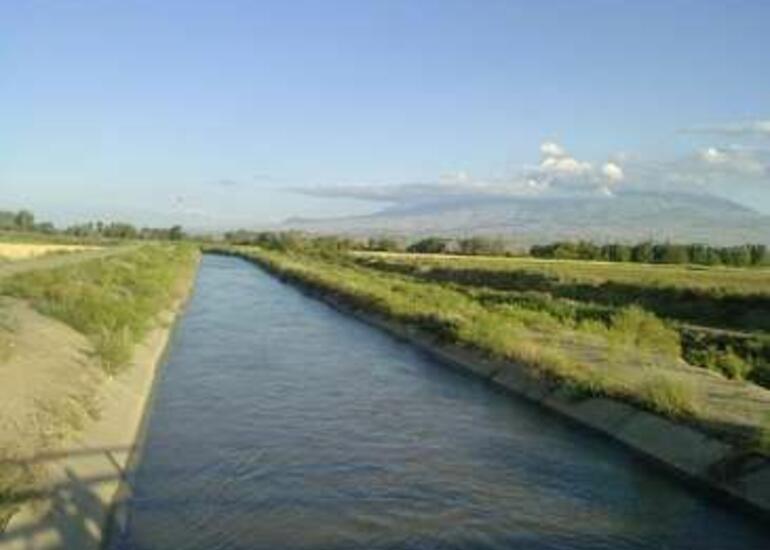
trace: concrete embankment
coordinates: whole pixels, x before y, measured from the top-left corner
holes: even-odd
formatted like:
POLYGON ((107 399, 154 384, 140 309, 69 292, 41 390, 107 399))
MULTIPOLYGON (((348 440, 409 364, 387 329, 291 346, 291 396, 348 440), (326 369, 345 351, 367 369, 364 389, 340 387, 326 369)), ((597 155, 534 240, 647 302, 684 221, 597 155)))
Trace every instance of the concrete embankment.
POLYGON ((24 504, 11 518, 0 537, 0 549, 99 548, 103 545, 107 529, 118 501, 127 495, 130 490, 128 483, 130 473, 140 455, 145 423, 158 370, 173 332, 175 320, 182 311, 194 284, 195 274, 194 269, 185 283, 183 296, 164 313, 156 326, 135 349, 130 366, 116 377, 106 379, 98 389, 100 408, 97 420, 87 423, 77 434, 53 448, 24 459, 26 465, 44 472, 36 498, 24 504))
POLYGON ((239 256, 258 265, 340 311, 358 318, 422 349, 449 366, 485 379, 495 386, 523 397, 579 425, 603 434, 696 488, 728 501, 763 519, 770 518, 770 460, 767 456, 746 451, 724 440, 696 428, 617 401, 602 397, 578 397, 546 380, 534 377, 526 367, 508 361, 492 360, 475 351, 461 347, 442 344, 431 334, 351 306, 332 294, 311 286, 301 279, 281 272, 257 258, 232 252, 222 252, 239 256))

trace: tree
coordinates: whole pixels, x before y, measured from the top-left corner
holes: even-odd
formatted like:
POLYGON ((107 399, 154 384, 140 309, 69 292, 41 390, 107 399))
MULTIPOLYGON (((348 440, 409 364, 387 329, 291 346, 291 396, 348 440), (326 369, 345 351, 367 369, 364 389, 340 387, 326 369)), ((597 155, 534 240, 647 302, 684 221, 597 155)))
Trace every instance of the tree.
POLYGON ((422 253, 443 253, 448 250, 449 242, 450 240, 438 237, 429 237, 414 243, 407 248, 407 252, 422 253))
POLYGON ((476 236, 464 239, 458 241, 459 251, 464 254, 477 255, 501 255, 505 253, 505 244, 501 239, 497 239, 480 236, 476 236))
POLYGON ((29 230, 33 229, 35 220, 33 213, 27 210, 21 210, 16 213, 15 219, 14 219, 16 228, 23 230, 29 230))
POLYGON ((184 236, 182 228, 180 225, 173 225, 168 231, 168 239, 175 241, 181 240, 184 236))

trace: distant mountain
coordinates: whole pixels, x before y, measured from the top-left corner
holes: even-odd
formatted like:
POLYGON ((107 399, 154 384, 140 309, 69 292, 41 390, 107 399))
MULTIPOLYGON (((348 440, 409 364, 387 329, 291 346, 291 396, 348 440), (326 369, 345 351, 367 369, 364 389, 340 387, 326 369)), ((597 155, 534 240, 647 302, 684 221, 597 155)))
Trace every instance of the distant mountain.
POLYGON ((429 200, 408 204, 397 204, 374 214, 321 220, 303 219, 286 220, 284 227, 315 232, 342 233, 360 236, 373 235, 406 235, 413 236, 436 235, 451 237, 475 235, 497 235, 514 239, 522 244, 568 239, 589 239, 599 241, 637 241, 645 239, 711 243, 717 246, 749 242, 770 244, 770 217, 728 200, 712 196, 676 193, 626 191, 611 197, 584 196, 576 197, 455 197, 445 200, 429 200))

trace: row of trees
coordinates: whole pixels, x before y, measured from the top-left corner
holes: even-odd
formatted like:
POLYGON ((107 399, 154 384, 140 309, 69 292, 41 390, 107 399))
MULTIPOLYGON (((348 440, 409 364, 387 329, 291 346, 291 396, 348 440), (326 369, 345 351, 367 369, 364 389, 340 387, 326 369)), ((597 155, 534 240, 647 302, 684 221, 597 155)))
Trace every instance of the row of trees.
POLYGON ((182 240, 185 236, 181 226, 175 225, 168 228, 160 228, 146 227, 138 228, 129 223, 121 222, 113 222, 107 223, 100 221, 72 225, 63 230, 64 234, 82 238, 132 239, 169 240, 182 240))
POLYGON ((472 237, 464 239, 452 239, 437 237, 428 237, 409 244, 405 239, 392 237, 376 237, 365 239, 358 239, 342 236, 314 236, 298 231, 272 232, 256 232, 239 230, 225 234, 225 240, 233 244, 261 246, 267 248, 281 250, 315 250, 326 251, 363 250, 397 252, 430 253, 447 253, 497 255, 502 255, 507 252, 505 243, 502 239, 482 237, 472 237))
POLYGON ((40 233, 56 235, 60 234, 83 238, 129 239, 182 240, 185 236, 181 226, 177 225, 166 228, 160 228, 146 227, 138 228, 129 223, 121 222, 106 222, 100 221, 75 224, 61 230, 56 228, 51 222, 37 222, 33 213, 27 210, 17 211, 0 211, 0 230, 33 233, 40 233))
POLYGON ((770 255, 765 244, 750 244, 726 247, 716 247, 703 244, 686 244, 645 242, 632 245, 618 243, 601 245, 586 241, 570 242, 565 241, 531 247, 530 254, 535 257, 545 258, 592 260, 647 263, 676 264, 724 265, 744 267, 770 264, 770 255))
MULTIPOLYGON (((770 252, 765 245, 751 244, 727 247, 716 247, 703 244, 686 244, 643 242, 634 245, 617 243, 600 245, 589 241, 564 241, 543 245, 538 245, 530 247, 530 254, 535 257, 554 259, 572 259, 646 263, 744 266, 770 265, 770 252)), ((354 249, 378 251, 443 254, 487 255, 496 256, 511 254, 511 249, 503 239, 479 236, 460 239, 431 236, 410 243, 404 239, 392 237, 377 237, 366 239, 358 239, 342 236, 313 236, 300 231, 268 232, 237 231, 225 234, 225 240, 233 244, 256 245, 278 250, 337 252, 354 249)))
POLYGON ((56 231, 54 226, 49 222, 44 222, 40 223, 36 222, 34 214, 27 210, 20 210, 18 211, 0 211, 0 230, 11 231, 37 232, 44 233, 53 233, 56 231))

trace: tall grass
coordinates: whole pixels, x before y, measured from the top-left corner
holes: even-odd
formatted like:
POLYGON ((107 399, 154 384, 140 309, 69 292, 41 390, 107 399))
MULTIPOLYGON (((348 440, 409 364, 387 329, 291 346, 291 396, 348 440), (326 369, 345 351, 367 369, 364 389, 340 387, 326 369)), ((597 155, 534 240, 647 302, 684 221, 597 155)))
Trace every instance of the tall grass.
POLYGON ((698 396, 694 385, 689 381, 681 377, 676 377, 670 374, 661 372, 652 374, 643 379, 637 389, 638 395, 644 404, 654 411, 670 417, 694 417, 698 412, 698 396))
POLYGON ((94 352, 107 372, 113 374, 128 363, 134 344, 141 339, 161 311, 170 304, 178 290, 177 284, 193 267, 196 252, 191 246, 149 245, 119 255, 86 261, 62 267, 28 272, 3 280, 0 284, 0 293, 28 300, 41 313, 56 318, 89 337, 94 347, 94 352))
MULTIPOLYGON (((670 349, 680 348, 688 363, 721 373, 730 378, 746 379, 770 389, 770 269, 756 270, 628 264, 607 264, 582 261, 553 261, 522 258, 481 258, 405 255, 356 254, 352 256, 358 265, 385 273, 394 273, 425 281, 451 285, 486 303, 509 304, 517 308, 549 313, 561 323, 609 323, 613 317, 616 323, 624 322, 620 313, 625 307, 652 313, 674 326, 679 333, 681 343, 671 342, 670 349)), ((620 354, 624 345, 618 338, 615 351, 620 354)))

